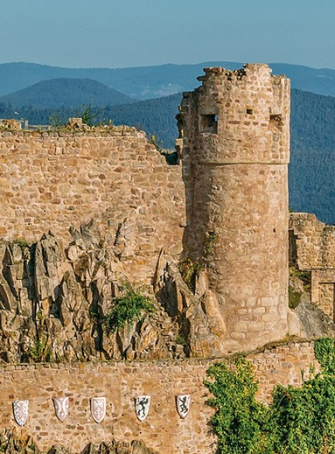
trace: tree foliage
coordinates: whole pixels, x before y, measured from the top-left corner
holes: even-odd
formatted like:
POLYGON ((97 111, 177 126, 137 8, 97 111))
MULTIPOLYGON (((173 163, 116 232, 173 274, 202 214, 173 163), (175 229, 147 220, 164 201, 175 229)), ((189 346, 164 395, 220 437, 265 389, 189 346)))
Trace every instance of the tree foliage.
POLYGON ((259 444, 262 436, 262 429, 266 412, 265 406, 258 402, 255 397, 257 390, 257 384, 253 377, 252 369, 252 365, 242 357, 231 363, 219 363, 211 367, 208 372, 209 376, 215 381, 206 383, 210 391, 214 394, 214 398, 209 401, 209 404, 217 409, 216 413, 212 419, 212 423, 218 436, 218 443, 219 453, 232 453, 236 454, 251 453, 255 446, 259 444))
POLYGON ((335 454, 335 339, 320 339, 315 342, 315 355, 321 365, 322 371, 312 378, 304 382, 301 387, 283 386, 278 385, 273 392, 273 403, 267 407, 256 400, 256 393, 259 386, 254 378, 251 364, 243 358, 238 359, 230 363, 217 363, 210 368, 208 373, 212 380, 205 383, 214 396, 208 403, 216 409, 212 423, 218 437, 218 454, 335 454))

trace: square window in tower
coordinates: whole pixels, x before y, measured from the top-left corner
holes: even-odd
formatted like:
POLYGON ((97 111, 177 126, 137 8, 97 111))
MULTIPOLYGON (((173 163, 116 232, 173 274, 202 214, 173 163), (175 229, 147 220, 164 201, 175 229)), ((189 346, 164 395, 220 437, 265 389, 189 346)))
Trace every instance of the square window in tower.
POLYGON ((218 115, 216 114, 209 114, 207 115, 200 115, 200 117, 199 132, 204 133, 218 134, 217 133, 218 115))

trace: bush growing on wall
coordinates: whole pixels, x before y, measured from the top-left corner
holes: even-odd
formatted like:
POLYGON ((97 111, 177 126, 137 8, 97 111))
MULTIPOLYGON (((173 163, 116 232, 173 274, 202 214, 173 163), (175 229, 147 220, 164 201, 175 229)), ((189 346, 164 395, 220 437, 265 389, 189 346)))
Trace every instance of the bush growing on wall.
POLYGON ((335 454, 335 339, 320 339, 315 342, 315 355, 322 368, 321 372, 298 388, 277 386, 273 394, 273 403, 268 407, 257 401, 255 397, 258 387, 253 375, 252 366, 248 361, 243 358, 238 359, 231 363, 217 363, 207 371, 213 381, 205 383, 214 396, 208 403, 217 410, 211 421, 218 437, 218 453, 229 454, 335 454))
POLYGON ((110 311, 106 316, 105 321, 107 331, 114 332, 117 328, 122 329, 126 325, 130 325, 137 320, 139 320, 144 317, 146 313, 154 312, 154 307, 150 300, 150 298, 139 293, 129 288, 124 296, 119 298, 115 298, 110 311))

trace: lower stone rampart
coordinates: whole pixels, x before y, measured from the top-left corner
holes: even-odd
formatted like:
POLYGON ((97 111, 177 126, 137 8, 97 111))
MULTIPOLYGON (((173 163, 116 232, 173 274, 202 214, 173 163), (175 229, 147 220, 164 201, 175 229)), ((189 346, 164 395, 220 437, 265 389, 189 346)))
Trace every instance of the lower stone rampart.
POLYGON ((315 374, 320 371, 320 366, 314 355, 314 342, 294 342, 286 344, 278 345, 267 348, 261 353, 252 354, 247 357, 253 364, 256 377, 259 383, 259 389, 258 396, 260 400, 267 403, 271 402, 271 397, 274 387, 278 384, 285 386, 291 385, 294 386, 300 386, 304 380, 311 378, 311 370, 315 370, 315 374))
MULTIPOLYGON (((80 452, 89 441, 95 443, 117 439, 127 441, 141 438, 149 448, 157 450, 161 454, 179 454, 214 453, 216 449, 216 438, 211 429, 210 420, 213 410, 206 403, 210 396, 204 382, 207 378, 206 370, 216 361, 207 359, 167 362, 135 362, 15 365, 0 367, 0 429, 10 429, 16 426, 19 430, 32 436, 38 448, 45 452, 54 444, 67 446, 73 452, 80 452), (29 416, 24 427, 19 429, 14 420, 12 404, 14 400, 29 400, 29 416), (95 423, 89 410, 91 397, 106 397, 107 405, 106 418, 99 424, 95 423), (141 395, 151 395, 151 406, 147 418, 142 422, 137 419, 134 407, 134 399, 141 395), (54 412, 53 397, 69 396, 69 414, 63 423, 58 420, 54 412), (181 419, 176 410, 175 398, 179 394, 190 394, 191 398, 190 412, 185 419, 181 419)), ((273 387, 278 383, 285 385, 299 385, 308 375, 311 364, 316 365, 312 341, 304 343, 292 343, 269 348, 263 352, 250 355, 260 387, 259 398, 268 403, 273 387)))

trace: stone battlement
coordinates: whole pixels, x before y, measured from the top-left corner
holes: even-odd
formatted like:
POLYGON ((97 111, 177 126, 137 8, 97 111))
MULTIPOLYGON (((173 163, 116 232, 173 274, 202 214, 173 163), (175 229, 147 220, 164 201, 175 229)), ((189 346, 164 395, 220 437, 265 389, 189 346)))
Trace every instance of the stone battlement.
POLYGON ((101 241, 121 263, 133 282, 149 284, 153 282, 160 250, 167 248, 175 261, 183 254, 203 268, 201 289, 196 289, 206 315, 211 321, 208 328, 211 339, 203 355, 210 355, 214 345, 221 345, 223 353, 255 348, 267 342, 281 339, 288 331, 287 317, 288 257, 287 247, 288 199, 287 166, 289 158, 289 141, 290 83, 284 76, 272 77, 268 65, 249 64, 237 71, 228 71, 222 68, 206 68, 201 87, 183 97, 178 120, 180 135, 178 146, 182 156, 182 173, 180 166, 168 166, 163 157, 141 132, 129 127, 118 127, 83 130, 79 120, 73 118, 68 130, 41 132, 0 132, 0 239, 35 241, 48 231, 68 242, 71 238, 69 229, 75 230, 94 219, 101 232, 101 241))

